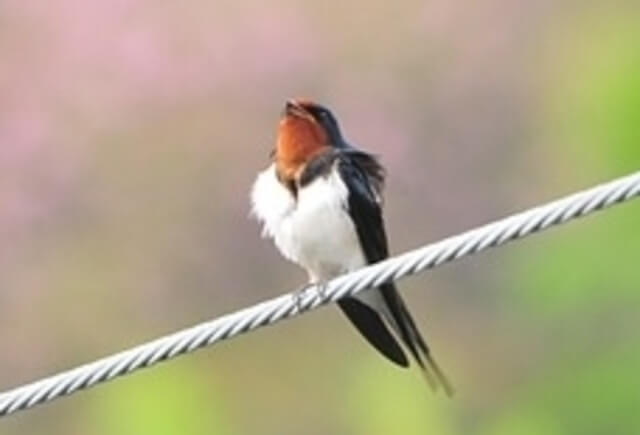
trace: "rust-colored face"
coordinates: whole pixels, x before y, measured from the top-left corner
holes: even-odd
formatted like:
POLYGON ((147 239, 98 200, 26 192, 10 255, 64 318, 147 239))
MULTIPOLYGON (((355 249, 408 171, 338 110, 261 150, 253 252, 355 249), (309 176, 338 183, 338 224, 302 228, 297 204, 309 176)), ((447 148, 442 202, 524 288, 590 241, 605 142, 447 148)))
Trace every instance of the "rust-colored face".
POLYGON ((301 100, 289 100, 286 105, 283 115, 279 123, 276 147, 276 165, 279 175, 286 180, 292 180, 309 159, 329 147, 327 134, 323 127, 319 124, 307 110, 305 106, 312 103, 301 100))

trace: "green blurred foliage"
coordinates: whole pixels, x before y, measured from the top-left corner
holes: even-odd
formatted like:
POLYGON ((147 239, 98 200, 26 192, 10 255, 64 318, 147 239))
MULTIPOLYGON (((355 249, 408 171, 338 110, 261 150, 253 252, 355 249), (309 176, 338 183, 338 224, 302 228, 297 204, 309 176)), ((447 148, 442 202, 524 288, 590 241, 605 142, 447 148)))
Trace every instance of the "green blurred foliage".
MULTIPOLYGON (((282 3, 268 7, 205 3, 159 8, 153 2, 111 14, 111 6, 92 5, 80 10, 45 5, 17 11, 0 31, 18 41, 4 59, 0 90, 16 89, 16 132, 7 136, 17 145, 0 158, 0 208, 0 225, 4 238, 0 250, 0 334, 7 351, 0 360, 2 384, 8 387, 253 303, 300 284, 305 275, 280 258, 270 243, 259 240, 257 224, 248 220, 247 191, 257 170, 266 165, 281 100, 296 94, 315 95, 335 105, 352 141, 381 155, 390 172, 386 216, 395 253, 516 210, 543 201, 640 168, 640 12, 634 5, 513 3, 415 2, 358 4, 282 3), (8 159, 27 162, 10 177, 8 159), (41 122, 37 115, 49 111, 52 119, 41 122)), ((434 350, 459 392, 452 400, 431 393, 417 371, 392 368, 362 342, 339 313, 327 309, 154 368, 0 422, 0 433, 101 434, 431 434, 498 435, 640 433, 640 347, 639 296, 640 208, 632 203, 403 282, 402 288, 420 288, 407 297, 434 350)), ((0 38, 0 47, 11 46, 12 38, 0 38)))
POLYGON ((386 370, 374 360, 368 360, 361 363, 357 371, 353 373, 353 381, 346 390, 347 394, 345 402, 345 418, 353 434, 372 435, 384 435, 392 433, 399 433, 410 435, 433 433, 444 435, 455 433, 452 426, 452 416, 447 410, 443 394, 435 395, 429 390, 425 379, 422 379, 419 373, 407 373, 401 370, 386 370))
POLYGON ((495 425, 487 433, 492 435, 541 433, 548 434, 567 434, 638 433, 640 429, 640 417, 637 412, 637 404, 640 399, 640 380, 635 374, 640 363, 640 351, 624 349, 611 352, 608 356, 598 352, 581 361, 580 369, 556 370, 546 373, 539 381, 523 388, 519 398, 505 407, 504 412, 496 416, 495 425))
MULTIPOLYGON (((598 174, 620 174, 637 169, 640 162, 640 49, 640 29, 637 25, 637 15, 602 11, 597 8, 574 18, 575 24, 550 33, 555 46, 549 55, 554 71, 548 90, 548 120, 550 127, 542 130, 550 143, 567 144, 562 148, 553 152, 560 157, 566 171, 582 179, 592 179, 598 174)), ((607 301, 638 297, 637 268, 634 258, 640 245, 637 214, 629 206, 609 211, 606 216, 598 216, 587 225, 583 223, 557 232, 554 237, 529 249, 526 258, 515 271, 515 276, 528 276, 528 280, 522 280, 523 291, 518 293, 527 307, 564 314, 569 310, 581 310, 607 301), (607 252, 602 252, 601 246, 607 246, 607 252)))
MULTIPOLYGON (((640 245, 639 214, 633 204, 611 210, 586 222, 577 223, 517 249, 518 255, 513 259, 511 300, 517 303, 518 310, 509 317, 516 323, 538 322, 539 326, 534 332, 545 336, 541 343, 534 341, 526 351, 533 360, 541 364, 538 376, 519 388, 513 402, 497 415, 490 434, 573 434, 640 433, 640 414, 636 411, 640 398, 640 352, 636 321, 640 298, 637 259, 640 245)), ((547 93, 546 127, 542 130, 546 141, 563 145, 553 151, 554 158, 560 157, 563 170, 579 179, 594 179, 600 174, 611 176, 639 169, 640 158, 640 31, 637 14, 598 7, 576 16, 569 26, 565 23, 549 36, 554 45, 548 54, 553 70, 547 93)))
POLYGON ((571 21, 562 23, 560 28, 550 32, 549 39, 552 75, 545 103, 550 107, 549 127, 543 130, 556 142, 567 146, 559 151, 567 157, 568 170, 579 167, 584 177, 602 173, 614 175, 635 170, 640 162, 640 52, 640 31, 637 11, 604 7, 599 5, 577 14, 571 21))
POLYGON ((109 435, 113 434, 130 435, 152 434, 159 435, 214 433, 222 435, 235 433, 228 420, 226 400, 218 391, 210 373, 205 380, 194 368, 192 364, 177 364, 135 374, 119 385, 107 386, 98 394, 94 395, 86 411, 86 426, 91 428, 90 433, 97 435, 109 435))

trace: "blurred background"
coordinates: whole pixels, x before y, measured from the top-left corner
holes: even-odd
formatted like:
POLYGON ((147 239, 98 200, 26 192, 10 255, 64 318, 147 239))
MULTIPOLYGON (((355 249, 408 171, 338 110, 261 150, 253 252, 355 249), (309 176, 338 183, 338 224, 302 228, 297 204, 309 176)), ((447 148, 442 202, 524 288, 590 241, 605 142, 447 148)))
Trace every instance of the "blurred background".
MULTIPOLYGON (((285 98, 310 96, 335 110, 350 141, 380 155, 389 171, 385 217, 394 254, 640 169, 640 9, 637 2, 555 2, 345 1, 338 3, 277 1, 249 6, 233 1, 171 3, 110 1, 7 2, 0 4, 0 390, 5 390, 294 289, 306 281, 305 273, 282 259, 270 241, 260 239, 258 224, 249 218, 248 192, 257 172, 268 164, 276 123, 285 98)), ((398 370, 371 350, 332 306, 0 421, 1 434, 434 434, 591 434, 640 432, 640 315, 640 204, 631 203, 522 241, 402 281, 400 286, 436 355, 458 390, 453 400, 429 393, 419 372, 398 370)))

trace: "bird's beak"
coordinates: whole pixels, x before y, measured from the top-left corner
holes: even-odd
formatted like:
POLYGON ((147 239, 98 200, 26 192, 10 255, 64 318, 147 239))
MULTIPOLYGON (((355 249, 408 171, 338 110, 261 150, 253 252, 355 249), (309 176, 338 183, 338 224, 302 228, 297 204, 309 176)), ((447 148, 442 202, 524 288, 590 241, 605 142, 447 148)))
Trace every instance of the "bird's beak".
POLYGON ((298 102, 295 100, 291 99, 286 102, 285 107, 283 111, 283 116, 290 116, 308 119, 310 115, 306 109, 298 102))

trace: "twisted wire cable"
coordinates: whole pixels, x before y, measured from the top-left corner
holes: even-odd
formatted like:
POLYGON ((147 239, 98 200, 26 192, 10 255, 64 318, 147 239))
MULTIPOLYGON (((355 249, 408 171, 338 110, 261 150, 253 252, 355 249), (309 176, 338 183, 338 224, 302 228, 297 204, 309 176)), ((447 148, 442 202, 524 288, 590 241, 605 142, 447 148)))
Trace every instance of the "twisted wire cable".
POLYGON ((640 196, 640 170, 635 173, 500 220, 366 267, 331 280, 319 291, 313 287, 301 294, 295 292, 284 295, 155 340, 139 346, 73 369, 11 390, 0 394, 0 417, 41 404, 112 379, 218 342, 297 315, 386 282, 396 280, 484 250, 540 231, 599 210, 640 196))

